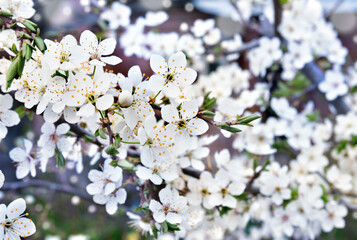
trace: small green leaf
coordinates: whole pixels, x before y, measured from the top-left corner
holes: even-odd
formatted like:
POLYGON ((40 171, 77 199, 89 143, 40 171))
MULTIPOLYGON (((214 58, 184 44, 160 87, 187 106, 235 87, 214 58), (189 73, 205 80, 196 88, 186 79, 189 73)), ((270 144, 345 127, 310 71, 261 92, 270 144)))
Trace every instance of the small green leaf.
POLYGON ((17 55, 12 61, 11 66, 10 64, 9 68, 7 72, 6 79, 6 89, 8 89, 11 85, 14 79, 18 77, 18 70, 19 58, 17 55))
POLYGON ((116 134, 115 139, 114 137, 114 142, 116 143, 114 143, 116 148, 118 148, 120 145, 121 139, 119 134, 116 134))
POLYGON ((61 153, 57 147, 55 149, 55 155, 57 162, 58 167, 64 167, 66 162, 64 157, 62 153, 61 153))
POLYGON ((22 32, 20 32, 19 37, 23 39, 33 39, 29 34, 22 32))
POLYGON ((241 130, 237 128, 231 126, 227 124, 223 124, 219 125, 220 128, 228 131, 234 133, 241 132, 241 130))
POLYGON ((11 13, 0 9, 0 15, 6 17, 10 18, 13 17, 13 13, 12 15, 11 13))
POLYGON ((220 216, 222 216, 228 214, 231 209, 232 211, 232 208, 227 207, 223 206, 220 210, 220 216))
POLYGON ((255 173, 257 166, 258 168, 259 162, 258 158, 254 158, 253 165, 253 169, 255 173))
POLYGON ((15 109, 15 111, 19 116, 21 118, 25 116, 26 115, 26 111, 24 106, 23 105, 19 106, 19 107, 15 109))
POLYGON ((129 162, 129 161, 122 159, 121 161, 120 159, 117 163, 117 167, 118 166, 124 170, 128 172, 132 172, 136 170, 135 166, 134 164, 129 162))
POLYGON ((172 224, 168 222, 165 223, 167 223, 168 231, 169 232, 174 233, 176 231, 180 231, 180 229, 176 224, 172 224))
POLYGON ((116 149, 117 148, 113 145, 109 145, 106 149, 106 153, 110 155, 115 155, 119 153, 116 149))
POLYGON ((103 139, 107 139, 107 136, 106 136, 103 128, 99 128, 98 131, 98 135, 103 139))
POLYGON ((31 21, 25 20, 21 23, 26 27, 26 28, 28 31, 36 33, 36 29, 35 28, 30 22, 31 21))
POLYGON ((239 118, 238 116, 237 123, 237 124, 241 124, 243 125, 248 124, 253 121, 262 117, 256 114, 255 114, 248 116, 239 118))
POLYGON ((35 44, 38 48, 40 51, 44 53, 44 52, 47 48, 43 39, 42 38, 37 36, 37 37, 34 38, 35 44))
POLYGON ((18 54, 18 50, 15 44, 14 42, 11 48, 12 51, 16 54, 18 54))

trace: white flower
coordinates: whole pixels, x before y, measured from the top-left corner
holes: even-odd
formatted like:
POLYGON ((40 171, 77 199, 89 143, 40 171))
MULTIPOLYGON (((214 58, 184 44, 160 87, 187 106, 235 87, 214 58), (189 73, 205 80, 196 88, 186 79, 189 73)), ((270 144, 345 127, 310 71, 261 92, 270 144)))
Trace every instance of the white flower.
POLYGON ((50 123, 46 122, 42 125, 41 130, 43 134, 42 134, 38 142, 38 146, 42 148, 41 150, 44 156, 49 157, 50 157, 54 156, 56 147, 61 152, 68 152, 71 150, 72 146, 71 142, 70 142, 66 136, 63 136, 70 130, 70 126, 66 123, 63 123, 57 126, 57 129, 53 123, 50 123))
POLYGON ((166 12, 162 11, 155 12, 149 11, 145 13, 145 25, 148 26, 153 27, 161 24, 165 22, 169 17, 169 16, 166 12))
POLYGON ((103 57, 104 54, 104 56, 112 54, 114 52, 116 45, 116 40, 113 38, 109 38, 104 40, 99 43, 97 38, 95 34, 92 32, 88 30, 86 30, 81 34, 80 38, 80 42, 81 46, 85 52, 90 54, 90 58, 91 58, 90 64, 100 66, 105 66, 106 64, 115 65, 116 65, 123 61, 118 57, 116 56, 103 57))
POLYGON ((277 205, 281 205, 285 199, 291 199, 291 191, 289 188, 289 184, 290 180, 287 174, 287 166, 282 167, 277 163, 275 162, 268 166, 268 171, 263 171, 259 178, 259 182, 261 183, 260 187, 260 191, 263 195, 267 196, 271 196, 271 200, 277 205))
POLYGON ((197 19, 194 23, 192 28, 191 29, 191 30, 197 38, 198 37, 203 37, 207 32, 213 28, 215 24, 215 20, 213 19, 209 19, 205 20, 197 19))
POLYGON ((155 185, 159 185, 162 183, 162 179, 163 179, 169 182, 174 180, 179 177, 178 176, 177 169, 175 162, 170 159, 171 160, 162 161, 158 161, 154 160, 150 162, 146 161, 143 163, 145 167, 141 166, 137 167, 136 175, 141 179, 146 180, 151 179, 149 180, 155 184, 155 185))
POLYGON ((153 200, 150 201, 149 208, 153 213, 153 216, 156 222, 161 223, 165 221, 165 220, 170 223, 175 224, 179 224, 182 220, 182 216, 179 214, 186 209, 187 205, 187 201, 185 197, 179 195, 179 193, 175 190, 171 190, 168 186, 167 188, 162 189, 159 193, 160 202, 153 200))
POLYGON ((130 23, 131 8, 119 2, 113 2, 110 9, 108 9, 101 13, 100 18, 101 18, 109 22, 109 27, 111 30, 115 30, 121 26, 125 27, 129 25, 130 23))
POLYGON ((346 216, 348 212, 346 207, 342 205, 339 205, 335 202, 333 201, 326 204, 326 211, 324 211, 321 215, 321 219, 320 219, 323 231, 328 232, 332 231, 333 228, 344 228, 345 226, 345 222, 343 218, 346 217, 346 216))
POLYGON ((245 187, 245 183, 238 181, 234 181, 232 182, 228 174, 223 170, 219 170, 216 174, 214 180, 214 185, 209 186, 209 192, 210 190, 211 194, 209 197, 209 201, 210 205, 214 206, 218 206, 220 205, 225 206, 231 208, 235 208, 237 203, 237 200, 232 196, 237 196, 241 195, 244 191, 245 187))
POLYGON ((187 62, 186 57, 183 52, 178 52, 172 55, 171 55, 168 61, 159 55, 153 54, 150 59, 150 65, 152 69, 156 74, 151 76, 149 81, 150 83, 151 89, 155 92, 162 90, 167 96, 172 97, 178 97, 185 86, 191 85, 195 80, 198 74, 194 70, 190 68, 186 68, 187 62))
POLYGON ((326 94, 326 96, 327 100, 331 101, 335 99, 339 96, 341 96, 345 95, 348 91, 348 87, 344 80, 344 76, 341 72, 333 70, 327 70, 325 76, 325 80, 318 85, 319 89, 326 94))
POLYGON ((32 146, 33 148, 32 142, 26 139, 24 139, 24 145, 25 149, 23 149, 19 147, 17 147, 13 149, 9 152, 10 158, 17 163, 16 176, 19 180, 25 177, 30 173, 33 178, 36 174, 36 170, 35 166, 37 162, 37 160, 34 152, 32 152, 32 146))
POLYGON ((289 120, 293 120, 296 116, 297 114, 297 110, 294 108, 290 107, 288 100, 285 98, 272 98, 271 102, 271 106, 272 108, 278 116, 289 120))
POLYGON ((35 13, 35 9, 33 8, 34 4, 32 0, 0 0, 0 3, 1 9, 10 12, 12 15, 13 13, 13 18, 25 18, 27 19, 32 17, 35 13))
POLYGON ((4 95, 0 95, 0 140, 4 138, 7 134, 8 131, 6 127, 10 127, 19 124, 20 120, 20 119, 18 115, 15 111, 10 110, 13 104, 13 98, 8 94, 4 95))
POLYGON ((138 132, 138 138, 140 143, 142 147, 140 154, 140 159, 143 164, 149 166, 155 161, 166 161, 170 159, 170 154, 168 150, 172 145, 173 137, 166 129, 166 127, 161 125, 156 122, 155 116, 150 115, 145 121, 143 125, 138 132))
POLYGON ((118 203, 122 204, 125 202, 127 194, 125 189, 122 188, 122 179, 123 181, 122 169, 119 167, 114 167, 110 165, 111 159, 107 159, 104 164, 102 171, 96 170, 91 170, 88 175, 88 177, 92 182, 85 188, 90 195, 94 195, 93 199, 97 204, 106 205, 106 210, 108 214, 113 215, 117 211, 118 207, 118 203))
POLYGON ((149 103, 149 97, 152 92, 150 91, 148 82, 146 81, 142 82, 143 76, 139 66, 134 66, 129 69, 127 78, 118 74, 119 80, 119 85, 122 90, 119 96, 119 103, 124 114, 125 121, 132 131, 135 128, 139 120, 143 121, 150 116, 154 115, 154 111, 149 103))
POLYGON ((2 171, 0 169, 0 189, 3 185, 5 180, 5 177, 2 171))
POLYGON ((352 184, 352 178, 349 174, 345 174, 340 171, 336 165, 334 165, 330 167, 327 172, 326 177, 330 183, 331 182, 333 185, 333 186, 340 190, 344 192, 348 192, 348 191, 352 190, 353 185, 352 184))
POLYGON ((184 149, 188 149, 190 143, 189 139, 191 135, 195 136, 204 134, 209 128, 208 124, 202 119, 196 117, 199 109, 198 102, 194 100, 190 100, 192 101, 182 103, 179 112, 176 107, 172 105, 167 105, 161 108, 162 119, 169 123, 167 127, 175 136, 175 142, 178 147, 182 146, 184 149))
POLYGON ((26 237, 33 235, 36 231, 36 227, 32 220, 23 216, 28 216, 27 212, 24 214, 26 207, 26 203, 24 199, 20 198, 10 203, 7 208, 5 204, 0 204, 0 239, 4 239, 19 240, 26 237))
POLYGON ((209 189, 213 186, 215 185, 215 181, 212 176, 210 172, 205 171, 201 173, 199 180, 191 178, 188 180, 187 185, 190 191, 188 192, 186 196, 189 203, 194 206, 197 206, 203 203, 203 206, 208 209, 212 209, 214 207, 209 199, 210 194, 209 189))

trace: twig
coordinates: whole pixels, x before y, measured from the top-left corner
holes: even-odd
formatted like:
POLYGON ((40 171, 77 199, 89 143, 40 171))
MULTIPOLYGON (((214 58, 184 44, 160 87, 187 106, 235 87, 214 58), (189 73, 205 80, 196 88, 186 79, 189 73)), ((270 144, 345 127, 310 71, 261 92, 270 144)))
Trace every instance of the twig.
POLYGON ((280 38, 278 39, 282 39, 282 37, 279 32, 278 29, 279 26, 281 21, 282 15, 282 7, 279 0, 274 0, 274 31, 276 36, 280 38))
POLYGON ((345 200, 343 197, 346 196, 343 193, 333 186, 333 184, 320 172, 315 172, 330 188, 332 194, 335 194, 339 196, 340 198, 340 203, 346 206, 349 210, 353 211, 357 211, 357 205, 345 200))
MULTIPOLYGON (((316 63, 312 62, 308 63, 307 63, 301 71, 308 79, 310 79, 314 85, 318 86, 320 82, 324 81, 324 74, 321 70, 317 65, 316 63)), ((329 102, 336 108, 337 113, 342 114, 346 114, 349 110, 349 106, 345 103, 343 97, 339 97, 334 100, 329 102)), ((325 95, 324 93, 321 94, 325 95)))
POLYGON ((336 0, 336 1, 330 10, 325 13, 325 18, 328 19, 331 17, 340 6, 344 1, 345 0, 336 0))
POLYGON ((30 179, 32 180, 21 182, 5 182, 5 183, 1 189, 2 190, 15 190, 23 188, 34 187, 41 187, 46 188, 60 192, 66 193, 67 194, 76 195, 82 198, 87 200, 92 201, 92 197, 90 195, 83 191, 79 189, 66 185, 59 184, 47 181, 35 179, 30 179))

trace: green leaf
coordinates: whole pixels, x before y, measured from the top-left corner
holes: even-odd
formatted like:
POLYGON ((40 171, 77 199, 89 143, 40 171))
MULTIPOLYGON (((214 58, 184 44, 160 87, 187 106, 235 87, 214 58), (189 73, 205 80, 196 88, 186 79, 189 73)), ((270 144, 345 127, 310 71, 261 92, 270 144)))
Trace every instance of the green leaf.
POLYGON ((18 77, 18 70, 19 58, 17 55, 12 61, 12 62, 9 67, 6 77, 6 89, 8 89, 11 85, 14 79, 18 77))
POLYGON ((123 160, 120 160, 117 162, 117 166, 121 167, 124 170, 128 172, 131 172, 136 171, 135 165, 132 163, 126 160, 122 159, 123 160))
POLYGON ((257 166, 258 168, 259 162, 260 161, 256 158, 254 158, 253 165, 253 169, 255 173, 257 166))
POLYGON ((24 106, 23 105, 19 106, 19 107, 15 109, 15 111, 19 116, 21 118, 25 116, 26 114, 26 110, 24 106))
POLYGON ((44 53, 44 52, 47 48, 43 39, 42 38, 37 36, 37 37, 34 38, 35 44, 38 48, 40 51, 44 53))
POLYGON ((98 135, 103 139, 107 139, 107 136, 106 136, 103 128, 99 128, 98 131, 98 135))
POLYGON ((220 216, 222 216, 228 214, 231 209, 232 211, 232 208, 227 207, 223 206, 220 210, 220 216))
POLYGON ((57 147, 55 149, 55 155, 57 162, 58 167, 64 167, 66 162, 64 157, 62 153, 61 153, 57 147))
POLYGON ((161 223, 161 225, 163 229, 164 232, 168 232, 168 225, 166 221, 165 221, 161 223))
POLYGON ((353 87, 349 90, 349 94, 350 92, 352 94, 357 93, 357 85, 353 87))
POLYGON ((176 231, 180 231, 180 229, 176 224, 172 224, 168 222, 166 222, 168 228, 168 232, 174 233, 176 231))
POLYGON ((321 198, 325 204, 326 203, 328 202, 328 194, 326 189, 323 184, 320 184, 321 187, 323 191, 323 193, 321 197, 321 198))
POLYGON ((279 0, 280 5, 281 4, 285 4, 289 3, 289 0, 279 0))
POLYGON ((233 127, 229 126, 231 125, 226 124, 223 124, 219 125, 220 128, 228 131, 234 133, 241 132, 241 130, 237 128, 233 127))
POLYGON ((15 44, 14 42, 11 48, 12 51, 16 54, 18 54, 18 50, 15 44))
POLYGON ((237 124, 247 125, 251 122, 257 119, 261 118, 262 117, 256 114, 254 114, 249 116, 239 118, 238 116, 237 119, 238 117, 237 121, 237 124))
POLYGON ((201 115, 211 119, 213 119, 213 118, 215 115, 215 113, 211 111, 205 110, 207 111, 203 111, 202 110, 201 115))
POLYGON ((6 17, 10 18, 13 17, 13 13, 12 15, 11 13, 0 9, 0 15, 6 17))
POLYGON ((114 139, 115 143, 115 147, 118 148, 120 144, 121 140, 120 135, 118 134, 116 134, 114 139))
POLYGON ((317 110, 316 109, 313 113, 309 114, 306 115, 307 119, 311 122, 317 122, 320 118, 320 112, 317 110))
POLYGON ((106 149, 106 153, 110 155, 115 155, 119 153, 116 149, 117 148, 113 145, 109 145, 106 149))
POLYGON ((17 68, 18 77, 21 77, 25 63, 25 58, 24 58, 21 56, 19 56, 17 68))
POLYGON ((19 37, 23 39, 33 39, 29 34, 22 32, 20 32, 19 37))
POLYGON ((26 59, 26 61, 30 60, 31 58, 32 52, 32 48, 27 44, 29 43, 24 43, 23 47, 21 53, 22 51, 22 57, 26 59))
POLYGON ((205 109, 203 110, 208 110, 212 108, 215 104, 217 99, 216 98, 212 98, 210 99, 209 99, 205 102, 203 108, 205 109))
POLYGON ((36 33, 36 29, 35 28, 30 22, 31 21, 25 20, 21 23, 26 27, 26 28, 28 31, 36 33))
POLYGON ((337 152, 340 154, 343 150, 345 150, 348 144, 348 141, 346 140, 344 140, 340 142, 336 145, 337 152))

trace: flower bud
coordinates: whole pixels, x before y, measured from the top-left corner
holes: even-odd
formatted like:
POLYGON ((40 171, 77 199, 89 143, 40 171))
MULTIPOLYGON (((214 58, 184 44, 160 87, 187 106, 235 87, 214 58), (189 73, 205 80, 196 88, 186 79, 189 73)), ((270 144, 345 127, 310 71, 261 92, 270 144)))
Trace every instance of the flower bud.
POLYGON ((121 107, 127 107, 131 106, 131 105, 133 102, 133 97, 131 93, 127 90, 124 90, 119 96, 119 103, 121 107))

